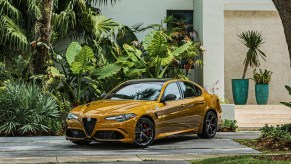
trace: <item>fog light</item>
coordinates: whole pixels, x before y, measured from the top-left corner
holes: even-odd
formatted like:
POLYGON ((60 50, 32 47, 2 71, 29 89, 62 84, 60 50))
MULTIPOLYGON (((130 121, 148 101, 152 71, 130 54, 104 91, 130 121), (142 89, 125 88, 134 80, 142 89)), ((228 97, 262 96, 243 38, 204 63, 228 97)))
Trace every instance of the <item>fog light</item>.
POLYGON ((78 136, 80 134, 79 131, 73 130, 73 134, 74 136, 78 136))

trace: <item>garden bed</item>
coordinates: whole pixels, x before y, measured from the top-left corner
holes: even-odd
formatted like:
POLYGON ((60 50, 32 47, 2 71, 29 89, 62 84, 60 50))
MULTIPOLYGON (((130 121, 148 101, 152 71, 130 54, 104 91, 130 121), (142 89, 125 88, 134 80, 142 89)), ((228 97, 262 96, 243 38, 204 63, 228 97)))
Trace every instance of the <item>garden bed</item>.
POLYGON ((239 143, 255 149, 260 151, 269 152, 279 152, 277 151, 290 152, 291 154, 291 141, 289 142, 284 142, 277 140, 276 140, 269 138, 260 138, 258 139, 239 139, 234 141, 238 142, 240 142, 239 143))

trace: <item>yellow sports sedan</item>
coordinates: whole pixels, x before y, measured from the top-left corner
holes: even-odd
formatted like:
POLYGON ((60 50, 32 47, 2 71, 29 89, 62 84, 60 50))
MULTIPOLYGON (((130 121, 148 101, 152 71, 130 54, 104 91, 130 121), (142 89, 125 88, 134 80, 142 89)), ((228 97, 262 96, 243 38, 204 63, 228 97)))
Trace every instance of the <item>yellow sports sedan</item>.
POLYGON ((117 141, 127 143, 132 143, 139 147, 145 147, 152 144, 154 140, 177 134, 186 133, 192 133, 197 134, 201 138, 211 138, 215 136, 221 117, 221 109, 218 96, 207 93, 202 87, 190 81, 185 80, 157 79, 140 79, 138 80, 132 80, 125 82, 118 86, 109 93, 101 100, 93 102, 74 108, 68 115, 66 122, 67 123, 66 138, 76 144, 81 145, 88 144, 94 141, 117 141))

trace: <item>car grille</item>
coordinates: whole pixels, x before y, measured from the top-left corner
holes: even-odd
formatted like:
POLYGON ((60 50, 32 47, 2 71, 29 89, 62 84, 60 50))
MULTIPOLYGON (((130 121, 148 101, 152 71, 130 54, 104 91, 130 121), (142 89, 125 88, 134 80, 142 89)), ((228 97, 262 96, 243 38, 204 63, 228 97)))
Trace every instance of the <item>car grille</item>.
POLYGON ((83 126, 85 131, 88 136, 91 136, 94 130, 97 120, 96 118, 91 118, 89 121, 87 118, 83 118, 83 126))
POLYGON ((124 139, 124 137, 120 132, 116 131, 97 131, 95 135, 96 138, 99 139, 124 139))

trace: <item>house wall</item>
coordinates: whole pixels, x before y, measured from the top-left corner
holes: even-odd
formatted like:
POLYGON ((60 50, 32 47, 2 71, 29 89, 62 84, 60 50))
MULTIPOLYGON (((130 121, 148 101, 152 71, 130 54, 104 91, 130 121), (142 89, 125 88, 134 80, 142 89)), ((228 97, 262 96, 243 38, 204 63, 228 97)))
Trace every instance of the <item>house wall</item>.
MULTIPOLYGON (((113 18, 116 22, 124 24, 128 26, 131 26, 138 23, 143 23, 144 25, 157 24, 161 24, 161 21, 165 18, 167 14, 167 10, 193 10, 193 0, 121 0, 112 6, 110 5, 100 7, 102 14, 110 18, 113 18)), ((144 37, 150 31, 146 31, 137 35, 139 40, 143 39, 144 37)))
MULTIPOLYGON (((240 41, 237 35, 243 31, 250 30, 256 30, 261 32, 265 43, 262 45, 261 49, 266 53, 267 57, 266 62, 261 59, 261 68, 271 70, 273 73, 272 79, 270 86, 269 104, 279 104, 280 101, 290 101, 290 97, 284 87, 286 84, 291 85, 291 70, 290 66, 287 46, 281 20, 277 12, 278 11, 225 11, 225 16, 224 23, 225 27, 224 32, 224 42, 225 54, 224 60, 225 64, 224 68, 225 76, 225 95, 227 99, 233 102, 232 98, 231 79, 242 77, 243 67, 243 63, 247 49, 240 41)), ((250 80, 248 104, 256 104, 254 87, 255 87, 254 81, 250 80)), ((247 78, 251 78, 253 69, 249 67, 247 74, 247 78)))

